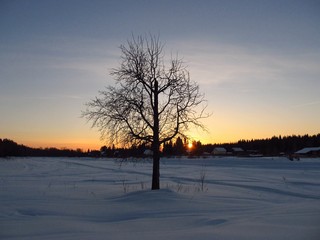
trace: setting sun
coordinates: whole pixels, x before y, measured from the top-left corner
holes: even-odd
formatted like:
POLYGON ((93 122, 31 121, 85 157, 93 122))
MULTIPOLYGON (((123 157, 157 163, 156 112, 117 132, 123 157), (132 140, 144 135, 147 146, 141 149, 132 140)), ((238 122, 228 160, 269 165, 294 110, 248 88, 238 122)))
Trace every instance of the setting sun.
POLYGON ((193 146, 193 144, 192 143, 188 143, 188 147, 190 150, 193 146))

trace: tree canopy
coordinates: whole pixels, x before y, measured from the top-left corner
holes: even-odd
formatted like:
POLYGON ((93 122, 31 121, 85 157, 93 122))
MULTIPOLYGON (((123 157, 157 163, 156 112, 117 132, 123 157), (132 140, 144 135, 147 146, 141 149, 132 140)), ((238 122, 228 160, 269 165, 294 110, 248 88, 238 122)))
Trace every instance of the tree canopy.
POLYGON ((119 67, 112 69, 111 74, 116 81, 115 86, 108 86, 105 90, 100 92, 100 96, 87 103, 87 109, 83 115, 93 122, 92 127, 98 127, 101 133, 101 136, 111 143, 134 144, 142 144, 149 143, 152 147, 154 162, 153 182, 157 181, 152 188, 159 189, 159 173, 160 145, 174 138, 179 135, 184 136, 191 126, 204 128, 200 120, 208 115, 204 113, 206 105, 204 99, 204 95, 200 93, 198 84, 190 79, 190 75, 183 62, 178 56, 173 57, 169 60, 165 59, 163 47, 158 37, 151 36, 147 37, 140 36, 136 37, 133 36, 131 40, 128 40, 127 45, 121 45, 121 63, 119 67))

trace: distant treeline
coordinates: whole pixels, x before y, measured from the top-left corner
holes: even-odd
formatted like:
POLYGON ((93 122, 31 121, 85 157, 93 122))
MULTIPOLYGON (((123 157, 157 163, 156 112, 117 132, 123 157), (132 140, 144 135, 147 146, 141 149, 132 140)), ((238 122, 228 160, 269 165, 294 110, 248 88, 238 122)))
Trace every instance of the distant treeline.
MULTIPOLYGON (((228 152, 232 152, 232 148, 241 148, 245 152, 252 152, 259 153, 265 156, 275 156, 283 154, 289 155, 305 147, 320 147, 320 134, 315 135, 303 135, 283 136, 275 136, 271 138, 263 139, 241 140, 235 143, 213 144, 203 144, 199 141, 194 141, 191 148, 188 147, 189 143, 186 139, 182 140, 179 136, 174 142, 170 141, 163 145, 162 154, 164 156, 177 156, 190 155, 199 156, 205 154, 211 154, 216 147, 224 147, 228 152)), ((150 149, 150 146, 141 145, 128 148, 120 148, 103 146, 99 151, 95 150, 89 150, 85 152, 80 149, 73 150, 69 149, 45 148, 33 148, 18 144, 12 140, 6 139, 0 139, 0 157, 17 156, 62 157, 131 157, 140 157, 145 156, 146 149, 150 149)))
POLYGON ((236 143, 232 143, 211 145, 207 146, 208 147, 220 146, 224 147, 228 150, 234 147, 239 147, 246 151, 250 151, 250 150, 258 152, 266 156, 274 156, 284 154, 288 155, 293 153, 303 148, 310 147, 320 147, 320 134, 314 135, 309 135, 303 135, 281 136, 275 136, 271 138, 263 139, 241 140, 236 143))
MULTIPOLYGON (((178 137, 175 141, 170 141, 163 145, 162 154, 164 156, 180 156, 189 155, 193 156, 210 155, 216 147, 222 147, 226 149, 229 154, 234 154, 233 148, 243 149, 242 155, 248 155, 252 153, 259 154, 267 156, 290 155, 299 150, 306 147, 320 147, 320 134, 317 135, 307 135, 299 136, 301 135, 285 136, 275 136, 271 138, 263 139, 241 140, 234 143, 212 144, 203 144, 199 141, 193 141, 191 149, 188 146, 190 142, 186 139, 182 139, 178 137)), ((100 149, 104 156, 108 157, 121 156, 119 157, 134 156, 143 156, 146 149, 151 148, 147 146, 140 146, 127 149, 118 149, 114 147, 107 147, 105 146, 100 149)), ((236 155, 239 155, 239 151, 236 155)))
POLYGON ((89 153, 83 153, 81 149, 73 150, 68 149, 46 148, 33 148, 18 144, 15 142, 11 140, 7 139, 0 139, 0 157, 17 156, 22 157, 26 156, 53 157, 81 157, 89 155, 87 154, 89 153))

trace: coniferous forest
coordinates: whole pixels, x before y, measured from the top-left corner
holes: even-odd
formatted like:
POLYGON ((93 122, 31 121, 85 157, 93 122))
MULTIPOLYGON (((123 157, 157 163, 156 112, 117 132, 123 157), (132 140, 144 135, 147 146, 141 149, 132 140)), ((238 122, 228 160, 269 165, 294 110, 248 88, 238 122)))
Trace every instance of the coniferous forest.
MULTIPOLYGON (((305 135, 279 136, 275 136, 271 138, 263 139, 241 140, 234 143, 212 144, 203 144, 199 141, 192 142, 192 148, 187 147, 190 143, 187 139, 183 139, 179 137, 174 141, 168 142, 162 146, 162 155, 167 157, 174 156, 181 156, 185 155, 198 156, 206 154, 211 154, 214 148, 218 147, 222 147, 232 154, 232 149, 236 148, 241 149, 245 152, 251 152, 258 153, 264 156, 270 156, 289 155, 303 148, 310 147, 320 147, 320 134, 315 135, 305 135)), ((75 149, 77 150, 62 148, 64 149, 50 148, 33 148, 23 145, 17 143, 12 140, 6 139, 0 139, 0 157, 20 156, 23 157, 27 156, 52 157, 117 157, 143 157, 145 154, 145 150, 149 148, 147 145, 134 146, 127 148, 117 148, 114 146, 104 146, 99 149, 101 150, 90 150, 84 151, 81 149, 75 149)))

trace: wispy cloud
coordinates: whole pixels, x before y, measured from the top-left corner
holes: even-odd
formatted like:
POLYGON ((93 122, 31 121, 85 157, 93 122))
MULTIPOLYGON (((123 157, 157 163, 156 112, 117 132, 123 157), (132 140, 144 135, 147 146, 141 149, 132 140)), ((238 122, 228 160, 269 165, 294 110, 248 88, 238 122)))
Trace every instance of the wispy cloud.
POLYGON ((27 69, 67 69, 79 71, 85 71, 99 75, 107 73, 108 67, 111 69, 118 59, 119 51, 116 44, 104 41, 88 39, 66 39, 61 37, 49 38, 39 38, 37 42, 25 42, 19 45, 11 45, 9 44, 2 49, 3 54, 0 60, 3 67, 10 70, 13 67, 17 67, 27 69))
POLYGON ((320 105, 320 101, 316 101, 312 102, 308 102, 304 103, 291 106, 291 108, 301 108, 309 106, 318 105, 320 105))
POLYGON ((296 81, 307 81, 307 76, 314 75, 320 76, 320 71, 319 67, 320 58, 317 53, 302 53, 298 54, 286 53, 288 54, 274 52, 266 50, 249 49, 240 45, 233 45, 202 41, 186 41, 182 44, 176 44, 176 48, 180 49, 188 66, 192 76, 199 82, 203 84, 216 84, 227 83, 236 85, 265 83, 281 85, 291 84, 296 81), (306 76, 305 80, 292 77, 293 75, 306 76))

